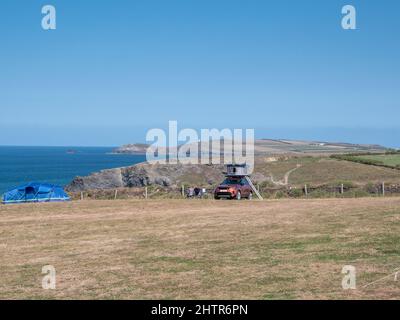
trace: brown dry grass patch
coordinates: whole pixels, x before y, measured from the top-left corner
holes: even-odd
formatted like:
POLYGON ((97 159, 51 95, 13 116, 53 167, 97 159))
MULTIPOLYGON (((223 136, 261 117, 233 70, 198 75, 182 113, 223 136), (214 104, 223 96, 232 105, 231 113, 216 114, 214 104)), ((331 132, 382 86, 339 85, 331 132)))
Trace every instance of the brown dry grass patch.
POLYGON ((0 283, 0 298, 9 299, 230 299, 320 299, 399 298, 400 285, 389 278, 363 289, 363 285, 387 275, 400 266, 400 198, 365 198, 361 199, 288 200, 263 201, 161 200, 77 201, 66 203, 0 206, 0 269, 2 273, 0 283), (341 269, 346 263, 357 267, 357 290, 349 292, 341 289, 341 269), (41 286, 41 267, 48 264, 55 265, 57 272, 57 290, 43 290, 41 286))

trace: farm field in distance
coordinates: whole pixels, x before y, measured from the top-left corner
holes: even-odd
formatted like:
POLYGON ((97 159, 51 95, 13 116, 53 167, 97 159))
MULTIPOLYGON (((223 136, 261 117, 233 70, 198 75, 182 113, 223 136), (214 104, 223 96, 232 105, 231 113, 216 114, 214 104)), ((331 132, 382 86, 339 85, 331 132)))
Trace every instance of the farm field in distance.
POLYGON ((400 166, 400 154, 386 154, 382 155, 367 155, 357 156, 357 158, 370 160, 383 162, 382 163, 382 164, 393 167, 400 166))
POLYGON ((393 273, 400 268, 400 197, 383 198, 239 201, 187 200, 96 200, 53 203, 0 206, 0 268, 2 272, 0 283, 0 299, 249 299, 398 299, 400 292, 400 285, 393 280, 393 273), (341 271, 344 264, 357 267, 357 289, 344 291, 341 285, 343 275, 341 271), (41 268, 50 263, 57 271, 57 290, 43 290, 41 268))
POLYGON ((334 183, 338 181, 350 181, 355 183, 364 184, 371 182, 387 181, 388 182, 400 182, 400 171, 392 168, 387 168, 349 161, 343 161, 327 157, 311 156, 307 157, 288 157, 287 159, 273 162, 268 162, 260 158, 256 161, 255 172, 261 173, 265 176, 273 176, 275 180, 283 180, 284 174, 297 167, 288 177, 288 183, 294 185, 300 186, 306 183, 316 185, 334 183))

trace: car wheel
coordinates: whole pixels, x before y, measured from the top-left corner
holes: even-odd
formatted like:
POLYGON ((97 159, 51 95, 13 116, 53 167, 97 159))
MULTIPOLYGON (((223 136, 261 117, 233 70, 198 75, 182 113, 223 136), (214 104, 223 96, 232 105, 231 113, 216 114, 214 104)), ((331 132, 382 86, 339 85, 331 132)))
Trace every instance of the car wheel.
POLYGON ((242 192, 238 191, 236 196, 236 200, 241 200, 241 193, 242 192))
POLYGON ((254 193, 250 192, 248 198, 248 200, 252 200, 253 198, 253 194, 254 193))

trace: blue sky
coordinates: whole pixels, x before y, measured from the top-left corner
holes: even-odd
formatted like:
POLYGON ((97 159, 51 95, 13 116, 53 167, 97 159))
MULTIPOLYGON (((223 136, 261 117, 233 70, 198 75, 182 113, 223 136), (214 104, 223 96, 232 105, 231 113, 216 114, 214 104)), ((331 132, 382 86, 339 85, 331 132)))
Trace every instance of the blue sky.
POLYGON ((69 1, 1 0, 0 8, 0 145, 114 145, 145 140, 146 131, 155 127, 166 127, 169 120, 177 120, 180 128, 256 128, 256 137, 324 140, 380 144, 399 147, 400 127, 400 2, 387 0, 342 1, 192 0, 69 1), (57 30, 44 32, 41 27, 41 7, 50 3, 57 8, 57 30), (341 7, 348 3, 357 8, 357 30, 342 30, 341 25, 341 7))

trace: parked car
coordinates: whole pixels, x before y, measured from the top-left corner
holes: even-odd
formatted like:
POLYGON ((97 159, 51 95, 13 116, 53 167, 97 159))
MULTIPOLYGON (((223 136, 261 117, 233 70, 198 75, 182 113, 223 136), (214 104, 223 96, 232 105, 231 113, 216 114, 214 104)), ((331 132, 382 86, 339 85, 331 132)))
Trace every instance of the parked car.
POLYGON ((235 199, 239 200, 242 198, 247 198, 251 200, 253 195, 253 191, 246 178, 242 177, 228 177, 214 190, 214 198, 217 199, 225 198, 230 199, 235 199))

